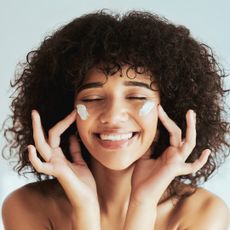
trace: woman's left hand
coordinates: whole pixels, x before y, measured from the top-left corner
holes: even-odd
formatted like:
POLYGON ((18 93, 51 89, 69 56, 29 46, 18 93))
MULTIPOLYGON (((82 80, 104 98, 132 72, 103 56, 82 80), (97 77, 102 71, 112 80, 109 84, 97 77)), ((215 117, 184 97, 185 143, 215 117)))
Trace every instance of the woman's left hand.
POLYGON ((186 134, 185 138, 182 141, 182 133, 180 128, 176 125, 174 121, 169 118, 163 109, 159 104, 158 109, 158 114, 159 118, 164 126, 168 130, 170 138, 170 145, 162 154, 159 158, 155 159, 150 159, 150 151, 146 154, 136 162, 132 177, 132 191, 131 195, 136 201, 140 202, 152 200, 156 203, 158 203, 161 197, 168 186, 175 177, 181 175, 185 175, 189 174, 194 173, 204 166, 207 160, 211 150, 207 149, 203 150, 200 157, 195 162, 191 163, 187 163, 185 162, 193 150, 196 144, 196 117, 195 113, 191 110, 188 111, 186 115, 186 121, 187 125, 186 134))

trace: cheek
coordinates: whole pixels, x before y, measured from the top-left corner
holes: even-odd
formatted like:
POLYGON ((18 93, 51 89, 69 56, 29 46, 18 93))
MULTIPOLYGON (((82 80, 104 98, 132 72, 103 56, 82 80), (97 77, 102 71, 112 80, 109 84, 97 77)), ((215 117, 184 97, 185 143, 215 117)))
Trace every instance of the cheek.
POLYGON ((139 112, 139 116, 141 117, 145 117, 147 116, 155 110, 156 106, 154 101, 148 101, 146 102, 140 107, 139 112))
POLYGON ((85 142, 88 138, 87 139, 87 134, 89 131, 89 124, 88 120, 83 121, 85 120, 83 120, 78 116, 76 120, 76 123, 77 131, 80 137, 84 144, 85 142))
POLYGON ((149 117, 145 117, 145 120, 144 118, 143 122, 145 129, 149 134, 152 133, 154 134, 156 132, 158 121, 158 119, 156 115, 149 117))
POLYGON ((158 122, 158 117, 157 108, 155 107, 154 109, 145 116, 140 117, 141 125, 144 130, 145 133, 148 138, 150 138, 150 141, 154 139, 156 133, 158 122))

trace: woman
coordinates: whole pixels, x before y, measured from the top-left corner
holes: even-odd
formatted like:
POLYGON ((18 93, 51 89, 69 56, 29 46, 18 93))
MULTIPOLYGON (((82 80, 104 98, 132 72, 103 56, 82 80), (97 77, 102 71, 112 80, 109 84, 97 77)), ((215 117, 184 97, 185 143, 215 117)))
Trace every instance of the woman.
POLYGON ((150 13, 133 11, 121 16, 100 11, 77 18, 45 39, 38 49, 29 53, 22 72, 13 84, 18 94, 12 102, 13 116, 13 126, 7 129, 5 135, 9 133, 13 134, 10 149, 19 149, 19 160, 17 166, 19 173, 28 166, 40 181, 27 185, 11 193, 3 204, 3 220, 6 229, 133 229, 227 229, 229 221, 229 211, 222 200, 206 190, 199 188, 200 183, 206 181, 219 164, 218 159, 224 159, 228 154, 229 144, 226 139, 226 135, 229 131, 229 125, 221 116, 224 111, 222 78, 224 74, 219 67, 209 47, 193 39, 188 29, 182 26, 177 26, 158 16, 150 13))

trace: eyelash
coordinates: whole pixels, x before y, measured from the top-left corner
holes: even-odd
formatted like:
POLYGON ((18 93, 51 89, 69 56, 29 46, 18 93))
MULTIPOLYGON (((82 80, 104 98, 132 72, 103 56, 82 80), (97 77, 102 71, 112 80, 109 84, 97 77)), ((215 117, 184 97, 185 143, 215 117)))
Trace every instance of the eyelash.
POLYGON ((104 100, 99 98, 98 98, 96 99, 82 99, 81 101, 86 103, 90 102, 104 100))
MULTIPOLYGON (((104 99, 102 98, 97 98, 93 99, 83 99, 80 101, 87 103, 96 101, 100 101, 104 99)), ((141 101, 146 100, 148 99, 145 97, 127 97, 127 99, 136 100, 143 100, 141 101)))
POLYGON ((126 97, 129 99, 143 100, 146 100, 148 98, 144 97, 126 97))

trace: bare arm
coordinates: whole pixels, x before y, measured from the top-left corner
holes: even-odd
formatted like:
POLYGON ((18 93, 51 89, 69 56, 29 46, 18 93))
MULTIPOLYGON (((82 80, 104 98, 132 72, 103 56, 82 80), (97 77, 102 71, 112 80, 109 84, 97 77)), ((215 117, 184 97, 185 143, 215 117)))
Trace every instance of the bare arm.
POLYGON ((5 230, 17 230, 46 229, 50 229, 48 218, 45 213, 46 209, 43 205, 44 204, 38 197, 33 195, 23 188, 20 188, 9 195, 5 200, 2 207, 2 217, 5 230))
POLYGON ((230 212, 226 204, 218 197, 214 196, 210 198, 200 207, 200 209, 194 217, 194 220, 188 228, 190 230, 204 230, 202 229, 214 230, 218 229, 219 230, 228 230, 228 229, 230 222, 230 212))

